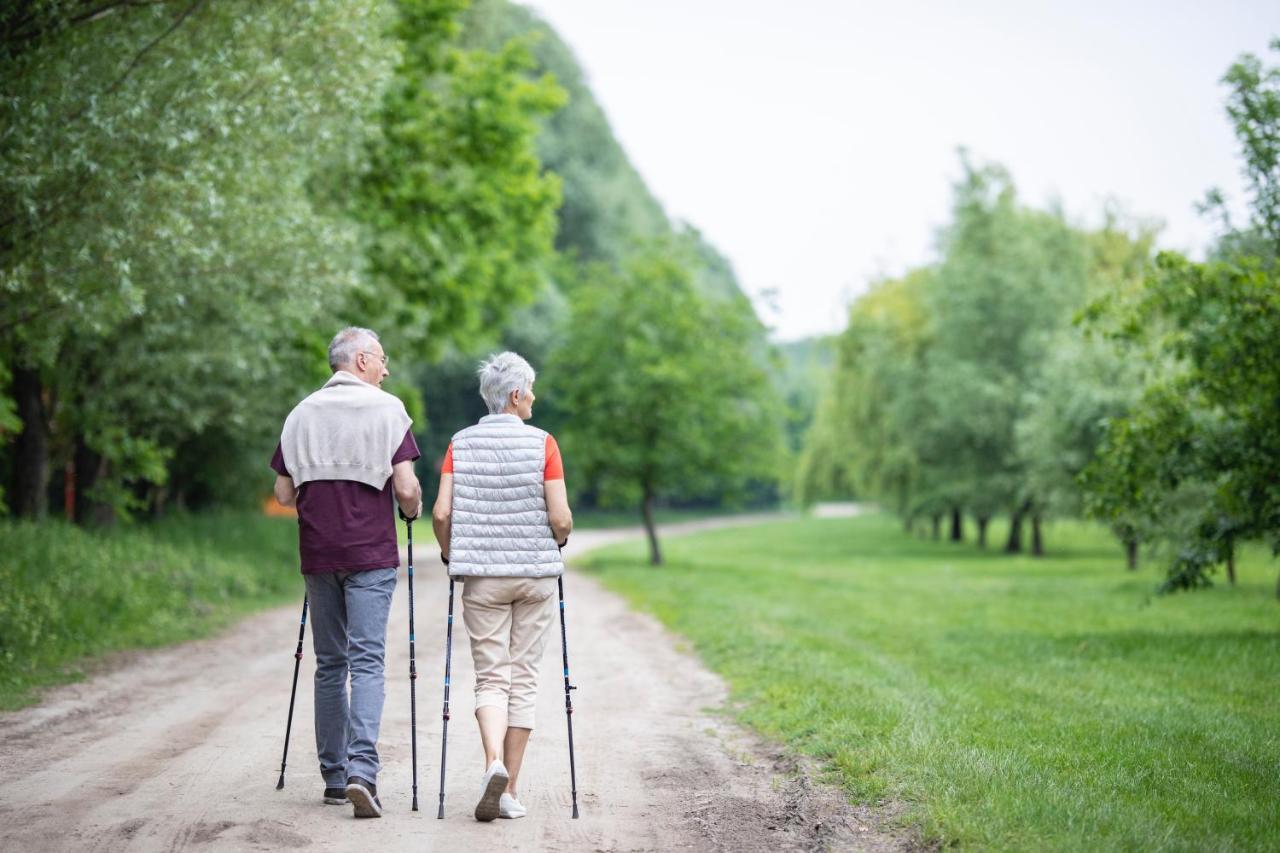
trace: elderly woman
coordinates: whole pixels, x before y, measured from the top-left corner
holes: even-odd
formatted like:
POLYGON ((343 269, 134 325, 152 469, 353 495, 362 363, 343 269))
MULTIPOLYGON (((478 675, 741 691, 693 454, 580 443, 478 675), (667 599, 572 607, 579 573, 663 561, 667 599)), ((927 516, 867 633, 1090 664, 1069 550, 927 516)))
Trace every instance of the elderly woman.
POLYGON ((573 526, 557 441, 547 432, 523 423, 532 416, 534 371, 523 357, 505 351, 484 361, 479 368, 480 393, 491 413, 454 435, 442 466, 439 490, 433 513, 433 528, 451 577, 464 579, 463 614, 474 660, 476 711, 486 766, 475 816, 478 821, 524 817, 526 810, 517 797, 517 780, 533 725, 539 665, 555 613, 557 580, 564 570, 560 552, 573 526))

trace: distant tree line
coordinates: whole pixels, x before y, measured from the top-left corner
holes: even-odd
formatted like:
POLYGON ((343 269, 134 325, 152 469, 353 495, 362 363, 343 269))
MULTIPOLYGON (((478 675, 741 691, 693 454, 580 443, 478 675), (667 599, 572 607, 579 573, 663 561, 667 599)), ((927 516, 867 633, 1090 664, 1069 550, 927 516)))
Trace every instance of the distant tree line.
POLYGON ((962 156, 963 176, 957 184, 950 223, 941 236, 939 263, 878 284, 852 306, 848 327, 837 341, 837 366, 801 455, 799 485, 801 499, 855 495, 876 500, 899 514, 908 528, 924 523, 934 536, 962 540, 966 516, 976 527, 978 544, 987 546, 987 525, 997 514, 1010 519, 1005 551, 1044 553, 1041 522, 1049 516, 1086 515, 1106 521, 1126 548, 1128 566, 1135 569, 1142 544, 1158 546, 1167 569, 1166 590, 1204 586, 1219 565, 1233 583, 1235 551, 1244 540, 1264 539, 1280 550, 1280 244, 1280 71, 1246 54, 1227 72, 1228 112, 1242 148, 1251 214, 1247 224, 1230 223, 1221 193, 1211 192, 1204 207, 1223 221, 1223 234, 1205 263, 1155 249, 1156 228, 1109 212, 1101 229, 1075 227, 1058 210, 1036 210, 1019 203, 1007 172, 962 156))

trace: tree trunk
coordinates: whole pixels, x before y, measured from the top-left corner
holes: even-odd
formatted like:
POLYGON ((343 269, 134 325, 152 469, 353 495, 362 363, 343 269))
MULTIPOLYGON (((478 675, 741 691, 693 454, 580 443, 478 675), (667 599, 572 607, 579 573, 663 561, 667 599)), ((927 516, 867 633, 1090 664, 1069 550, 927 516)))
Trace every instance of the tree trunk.
POLYGON ((1126 561, 1127 569, 1134 572, 1138 567, 1138 554, 1139 546, 1136 538, 1130 538, 1125 540, 1126 561))
POLYGON ((37 372, 26 368, 15 367, 13 371, 12 393, 16 404, 17 414, 23 425, 14 443, 11 510, 15 516, 39 519, 47 516, 49 476, 49 427, 41 380, 37 372))
POLYGON ((960 509, 953 508, 951 514, 950 542, 963 542, 963 518, 960 509))
POLYGON ((987 548, 987 530, 990 519, 990 516, 980 515, 976 518, 978 530, 978 546, 982 548, 987 548))
POLYGON ((1234 542, 1229 540, 1227 546, 1227 551, 1226 568, 1228 580, 1232 586, 1236 585, 1236 576, 1234 555, 1234 542))
POLYGON ((931 516, 932 530, 932 540, 939 540, 941 535, 940 528, 941 530, 941 515, 936 514, 931 516))
POLYGON ((644 523, 650 546, 650 553, 651 565, 656 566, 663 564, 653 516, 653 495, 646 490, 642 505, 642 512, 644 523))
POLYGON ((1022 553, 1022 529, 1023 519, 1026 513, 1027 509, 1025 504, 1016 509, 1011 516, 1009 534, 1005 549, 1006 553, 1022 553))
POLYGON ((1033 556, 1041 557, 1044 556, 1044 549, 1041 522, 1041 518, 1039 514, 1032 515, 1032 552, 1033 556))
POLYGON ((91 491, 94 486, 105 473, 106 463, 102 456, 88 446, 82 435, 77 435, 74 449, 75 495, 74 518, 77 523, 83 526, 94 524, 110 524, 114 519, 114 514, 109 506, 92 499, 91 491))

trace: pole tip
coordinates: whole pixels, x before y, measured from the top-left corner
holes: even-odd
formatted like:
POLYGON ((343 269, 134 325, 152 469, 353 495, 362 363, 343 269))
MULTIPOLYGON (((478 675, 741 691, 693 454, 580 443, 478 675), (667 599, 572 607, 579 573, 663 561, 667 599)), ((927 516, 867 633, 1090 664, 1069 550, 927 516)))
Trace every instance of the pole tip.
POLYGON ((443 804, 440 804, 438 812, 437 819, 444 819, 444 811, 443 804))
POLYGON ((411 810, 415 812, 419 810, 417 797, 415 797, 412 802, 411 810))
POLYGON ((276 790, 282 790, 284 787, 284 777, 283 772, 279 778, 278 782, 276 786, 276 790))
POLYGON ((579 819, 579 814, 578 805, 574 802, 572 812, 572 819, 579 819))

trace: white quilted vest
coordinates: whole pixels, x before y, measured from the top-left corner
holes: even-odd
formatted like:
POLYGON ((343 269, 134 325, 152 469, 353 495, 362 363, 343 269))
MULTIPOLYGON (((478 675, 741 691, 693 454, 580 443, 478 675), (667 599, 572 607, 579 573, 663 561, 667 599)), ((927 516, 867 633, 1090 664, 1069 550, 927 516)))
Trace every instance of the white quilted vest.
POLYGON ((515 414, 499 414, 482 417, 476 425, 463 429, 452 438, 453 488, 449 574, 455 576, 536 577, 561 575, 565 568, 548 521, 544 485, 546 432, 523 423, 515 414))

